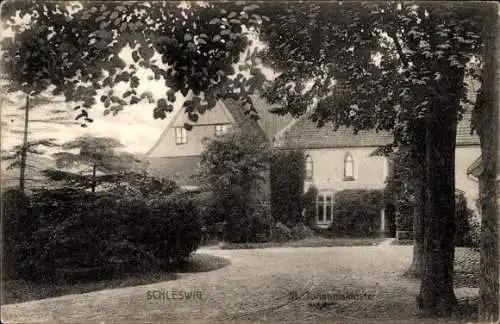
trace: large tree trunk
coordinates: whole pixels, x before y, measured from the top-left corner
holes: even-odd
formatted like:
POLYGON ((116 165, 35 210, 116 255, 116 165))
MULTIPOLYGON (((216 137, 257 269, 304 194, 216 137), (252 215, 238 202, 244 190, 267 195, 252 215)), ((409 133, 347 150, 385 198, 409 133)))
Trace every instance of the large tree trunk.
POLYGON ((456 300, 453 289, 453 272, 455 225, 455 149, 457 118, 455 107, 442 107, 438 101, 432 105, 430 114, 427 118, 426 137, 426 196, 424 224, 424 241, 423 247, 424 253, 422 278, 420 292, 417 301, 419 307, 426 315, 450 315, 456 300))
POLYGON ((413 221, 413 256, 412 263, 407 273, 409 275, 416 278, 421 278, 424 267, 424 223, 426 200, 426 185, 425 172, 426 168, 425 149, 425 134, 426 130, 424 122, 416 125, 416 127, 412 156, 413 160, 412 171, 412 177, 414 189, 415 201, 413 221))
POLYGON ((496 322, 499 316, 499 270, 498 211, 497 201, 499 188, 496 179, 498 172, 498 147, 499 143, 498 136, 499 99, 498 88, 498 48, 498 10, 493 10, 488 30, 490 34, 485 37, 485 49, 484 56, 485 62, 482 75, 482 89, 475 108, 476 126, 480 139, 482 163, 482 172, 479 177, 479 190, 481 221, 480 271, 479 292, 479 319, 483 321, 496 322))
POLYGON ((25 118, 24 122, 23 143, 21 158, 20 169, 19 187, 22 192, 26 191, 25 190, 25 175, 27 155, 28 134, 29 118, 29 103, 30 95, 28 94, 26 95, 25 118))

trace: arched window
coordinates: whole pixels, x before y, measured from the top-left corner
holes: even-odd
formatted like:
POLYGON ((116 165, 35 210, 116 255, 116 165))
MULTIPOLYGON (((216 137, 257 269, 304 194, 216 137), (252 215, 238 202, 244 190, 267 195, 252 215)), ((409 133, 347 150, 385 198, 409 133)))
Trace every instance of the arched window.
POLYGON ((306 172, 305 176, 306 180, 312 180, 313 176, 313 163, 312 158, 308 155, 307 154, 305 163, 306 165, 306 172))
POLYGON ((344 161, 344 181, 350 181, 354 180, 354 161, 350 153, 349 153, 345 156, 344 161))

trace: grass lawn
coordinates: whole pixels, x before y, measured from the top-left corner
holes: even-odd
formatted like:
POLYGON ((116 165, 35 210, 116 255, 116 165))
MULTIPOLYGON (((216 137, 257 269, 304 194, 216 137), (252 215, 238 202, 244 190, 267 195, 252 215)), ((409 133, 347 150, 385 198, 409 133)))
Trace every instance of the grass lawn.
POLYGON ((327 238, 316 236, 315 237, 307 238, 300 240, 285 242, 275 242, 253 243, 223 243, 221 247, 223 249, 255 249, 264 248, 287 247, 324 247, 347 246, 371 246, 380 244, 386 238, 327 238))
POLYGON ((108 279, 95 282, 76 283, 72 284, 68 283, 58 283, 32 282, 21 279, 7 280, 2 283, 2 304, 8 304, 17 303, 72 294, 79 294, 108 289, 145 285, 158 282, 174 280, 178 278, 180 273, 206 272, 222 268, 230 264, 230 261, 224 258, 205 254, 195 254, 184 264, 174 271, 168 272, 152 272, 129 275, 119 278, 108 279))

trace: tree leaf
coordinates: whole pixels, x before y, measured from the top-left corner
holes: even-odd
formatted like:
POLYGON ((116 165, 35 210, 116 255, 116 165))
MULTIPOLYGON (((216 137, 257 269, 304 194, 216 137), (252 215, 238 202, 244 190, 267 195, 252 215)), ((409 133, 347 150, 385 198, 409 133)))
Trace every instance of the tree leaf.
POLYGON ((137 63, 140 59, 140 57, 137 51, 138 50, 134 50, 132 53, 132 57, 134 62, 137 63))
POLYGON ((132 96, 130 102, 130 104, 135 104, 141 101, 140 100, 138 97, 134 96, 132 96))
POLYGON ((184 123, 184 127, 187 131, 191 131, 193 128, 193 126, 192 125, 188 123, 184 123))
POLYGON ((197 122, 199 118, 198 114, 194 113, 189 113, 188 116, 189 120, 195 123, 197 122))

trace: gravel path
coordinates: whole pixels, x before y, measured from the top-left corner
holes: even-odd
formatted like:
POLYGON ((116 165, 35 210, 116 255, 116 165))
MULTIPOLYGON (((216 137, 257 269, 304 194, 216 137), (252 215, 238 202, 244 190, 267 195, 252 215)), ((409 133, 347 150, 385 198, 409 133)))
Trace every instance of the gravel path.
POLYGON ((411 247, 384 244, 379 246, 311 248, 275 248, 244 250, 226 250, 202 249, 197 252, 224 257, 231 260, 231 265, 221 269, 204 273, 181 274, 181 279, 148 285, 108 290, 78 295, 71 295, 23 303, 2 306, 2 322, 58 322, 62 323, 93 322, 213 322, 228 321, 237 322, 261 320, 295 322, 304 321, 327 322, 406 321, 415 317, 415 296, 418 291, 418 282, 400 277, 411 261, 411 247), (170 295, 174 291, 199 291, 202 299, 190 300, 166 300, 162 298, 148 298, 148 293, 159 289, 170 295))

